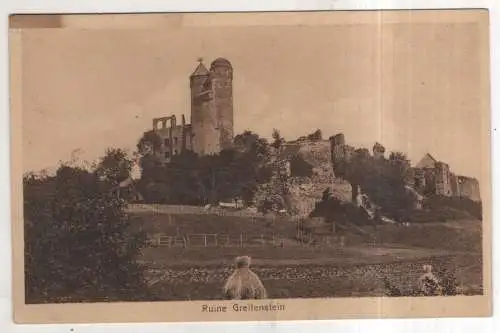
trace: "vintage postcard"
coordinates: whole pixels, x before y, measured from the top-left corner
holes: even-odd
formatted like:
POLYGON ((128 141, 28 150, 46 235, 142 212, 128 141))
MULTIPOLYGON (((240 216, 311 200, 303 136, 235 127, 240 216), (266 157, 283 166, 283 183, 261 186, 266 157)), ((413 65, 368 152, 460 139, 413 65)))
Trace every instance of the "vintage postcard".
POLYGON ((13 269, 15 322, 22 323, 73 323, 290 320, 366 318, 464 317, 491 315, 491 236, 490 109, 488 10, 456 10, 78 15, 14 15, 10 17, 13 269))

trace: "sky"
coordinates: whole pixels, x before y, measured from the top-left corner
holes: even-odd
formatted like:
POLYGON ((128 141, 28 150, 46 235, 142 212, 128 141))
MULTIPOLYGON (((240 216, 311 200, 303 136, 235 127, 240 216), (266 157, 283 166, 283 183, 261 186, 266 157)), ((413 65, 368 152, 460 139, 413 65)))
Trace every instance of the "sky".
POLYGON ((485 129, 481 104, 485 89, 480 74, 481 59, 478 28, 474 23, 423 24, 394 23, 385 25, 367 24, 272 26, 196 27, 113 29, 25 29, 22 38, 22 101, 23 161, 24 171, 33 171, 56 166, 60 160, 70 161, 72 154, 89 161, 97 160, 109 146, 133 150, 143 132, 151 129, 153 117, 184 114, 190 120, 189 76, 197 65, 197 59, 202 56, 206 67, 217 57, 224 57, 232 63, 234 70, 234 125, 236 134, 248 129, 270 139, 273 128, 277 128, 286 139, 293 139, 321 128, 324 138, 342 132, 350 145, 370 148, 378 141, 390 151, 403 151, 416 164, 426 152, 450 164, 451 169, 459 174, 481 178, 483 163, 484 137, 485 129))

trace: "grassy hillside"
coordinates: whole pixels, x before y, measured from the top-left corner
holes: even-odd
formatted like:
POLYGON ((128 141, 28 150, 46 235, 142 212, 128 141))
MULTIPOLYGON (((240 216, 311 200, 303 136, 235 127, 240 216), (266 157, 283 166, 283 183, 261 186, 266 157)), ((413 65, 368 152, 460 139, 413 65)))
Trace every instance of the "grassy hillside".
POLYGON ((482 251, 482 223, 478 221, 462 221, 458 222, 453 222, 434 224, 413 224, 408 227, 401 227, 393 225, 387 225, 379 226, 371 232, 375 238, 377 243, 384 244, 398 243, 413 247, 420 247, 432 249, 440 249, 448 251, 456 251, 480 254, 482 251))
POLYGON ((481 221, 467 221, 444 223, 413 224, 407 227, 394 225, 359 226, 370 237, 361 237, 347 230, 344 234, 346 239, 345 248, 323 246, 315 247, 297 245, 293 240, 296 231, 294 222, 278 218, 274 224, 271 219, 244 217, 192 214, 160 214, 152 212, 131 213, 135 226, 151 232, 190 234, 214 233, 238 235, 242 233, 252 235, 276 233, 288 238, 283 246, 213 247, 194 246, 186 248, 178 247, 145 248, 138 260, 146 265, 150 290, 155 296, 154 300, 220 299, 222 286, 232 270, 234 258, 240 255, 251 255, 253 270, 262 278, 271 298, 306 297, 327 297, 380 296, 386 294, 385 281, 403 291, 412 289, 422 271, 422 265, 431 263, 437 270, 446 269, 455 275, 460 286, 466 294, 478 294, 482 293, 481 221))
POLYGON ((283 236, 294 237, 296 232, 296 226, 294 222, 288 219, 282 218, 271 219, 262 217, 221 216, 214 214, 159 214, 152 212, 131 213, 130 215, 134 222, 134 226, 143 230, 149 233, 163 233, 171 235, 180 234, 229 234, 234 235, 242 233, 247 234, 259 234, 263 233, 268 234, 272 233, 279 234, 283 236))
MULTIPOLYGON (((237 236, 243 234, 252 237, 263 235, 268 236, 274 234, 291 241, 296 237, 296 223, 291 219, 279 217, 275 219, 260 217, 223 216, 212 214, 160 214, 153 212, 137 212, 130 215, 133 221, 133 227, 151 233, 163 233, 168 235, 205 234, 225 234, 237 236)), ((390 244, 398 244, 409 247, 419 247, 431 249, 440 249, 452 251, 465 251, 475 253, 481 253, 482 243, 482 222, 473 220, 442 223, 428 223, 422 224, 414 223, 406 227, 394 225, 360 226, 369 237, 359 237, 357 230, 348 230, 343 231, 348 244, 371 241, 379 245, 390 244)))

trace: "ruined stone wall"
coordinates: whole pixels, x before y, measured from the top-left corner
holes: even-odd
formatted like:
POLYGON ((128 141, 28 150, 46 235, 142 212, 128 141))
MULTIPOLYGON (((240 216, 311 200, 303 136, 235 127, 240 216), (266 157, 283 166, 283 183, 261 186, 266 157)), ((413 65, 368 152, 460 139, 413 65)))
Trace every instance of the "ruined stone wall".
POLYGON ((451 176, 449 167, 446 163, 438 162, 435 169, 436 194, 446 196, 451 196, 452 192, 450 178, 451 176))
POLYGON ((178 125, 174 127, 163 128, 157 131, 162 139, 162 152, 165 158, 169 159, 173 156, 181 153, 183 144, 182 141, 183 137, 184 129, 181 125, 178 125))
POLYGON ((191 133, 191 129, 189 125, 185 125, 185 122, 177 124, 175 115, 167 117, 153 119, 153 130, 160 136, 162 143, 161 151, 156 152, 168 161, 170 160, 172 156, 180 154, 183 150, 190 149, 191 141, 190 142, 191 133))
POLYGON ((293 149, 289 147, 289 151, 293 151, 296 156, 300 156, 303 160, 311 165, 312 169, 312 174, 308 177, 291 177, 288 181, 290 194, 289 199, 295 214, 302 217, 306 216, 314 210, 317 203, 321 201, 325 190, 329 189, 331 195, 342 201, 350 201, 352 194, 352 190, 350 184, 344 180, 335 178, 332 163, 332 152, 330 139, 320 141, 303 141, 298 143, 294 143, 293 149))
POLYGON ((327 140, 323 140, 321 141, 306 141, 296 144, 298 147, 298 154, 302 156, 306 160, 310 162, 313 166, 317 166, 321 164, 331 164, 331 155, 330 142, 327 140))
POLYGON ((415 186, 416 180, 416 176, 415 169, 411 167, 409 160, 406 167, 406 171, 404 174, 403 179, 406 185, 411 187, 414 188, 415 186))
POLYGON ((451 186, 452 196, 459 196, 459 189, 458 178, 454 173, 450 173, 450 182, 451 186))
POLYGON ((459 196, 468 198, 475 201, 481 201, 480 191, 478 179, 467 177, 462 176, 458 176, 458 190, 459 196))
POLYGON ((337 177, 343 177, 346 170, 344 170, 345 163, 351 159, 355 152, 355 148, 346 144, 345 139, 343 134, 338 134, 330 138, 331 160, 332 167, 334 172, 337 177))
POLYGON ((413 185, 417 190, 422 191, 426 188, 426 183, 425 170, 420 168, 413 168, 414 180, 413 185))

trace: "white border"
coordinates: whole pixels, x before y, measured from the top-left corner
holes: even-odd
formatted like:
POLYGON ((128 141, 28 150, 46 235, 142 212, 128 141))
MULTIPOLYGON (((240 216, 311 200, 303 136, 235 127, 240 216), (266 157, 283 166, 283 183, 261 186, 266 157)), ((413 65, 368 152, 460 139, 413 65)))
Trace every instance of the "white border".
MULTIPOLYGON (((0 332, 72 332, 122 332, 182 332, 211 331, 215 333, 226 332, 279 332, 325 331, 348 332, 369 331, 373 333, 390 331, 397 332, 493 332, 494 327, 500 327, 497 317, 480 319, 370 320, 347 320, 312 322, 252 323, 238 323, 222 324, 218 323, 202 324, 196 323, 180 324, 88 325, 16 325, 12 324, 11 287, 10 185, 9 171, 9 115, 8 46, 7 40, 8 18, 9 13, 83 13, 108 12, 112 13, 129 12, 188 12, 305 10, 390 9, 482 8, 490 8, 491 72, 493 147, 492 157, 493 161, 493 231, 494 235, 492 260, 493 266, 494 302, 499 294, 495 284, 500 281, 500 272, 496 269, 495 260, 498 253, 496 243, 499 233, 495 227, 495 221, 499 210, 494 204, 497 200, 498 171, 494 169, 497 164, 500 149, 496 144, 497 139, 498 115, 500 107, 499 97, 493 92, 500 92, 499 82, 500 66, 500 1, 496 0, 414 0, 367 0, 363 1, 347 0, 255 0, 251 1, 233 0, 175 0, 129 0, 8 0, 0 3, 2 13, 1 24, 3 30, 0 35, 2 50, 0 65, 0 73, 4 74, 1 82, 0 99, 3 103, 0 109, 0 164, 0 209, 1 219, 0 242, 2 249, 1 254, 0 293, 0 332)), ((494 304, 494 314, 500 312, 494 304)))

